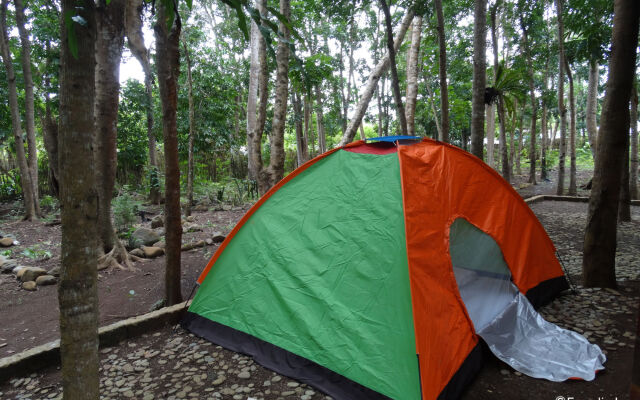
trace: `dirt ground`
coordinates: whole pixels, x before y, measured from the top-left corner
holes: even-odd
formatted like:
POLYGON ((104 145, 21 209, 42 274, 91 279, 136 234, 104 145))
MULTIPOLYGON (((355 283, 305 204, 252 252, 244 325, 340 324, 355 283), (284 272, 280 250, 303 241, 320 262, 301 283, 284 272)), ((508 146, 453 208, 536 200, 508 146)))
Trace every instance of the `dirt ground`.
MULTIPOLYGON (((587 204, 547 201, 531 206, 554 242, 578 292, 558 298, 540 311, 545 318, 563 327, 578 331, 600 346, 607 354, 606 370, 592 382, 574 381, 555 383, 523 376, 491 355, 486 356, 482 371, 465 393, 463 399, 570 399, 628 399, 640 289, 640 207, 633 207, 633 222, 622 224, 619 230, 618 275, 621 287, 616 291, 583 289, 579 286, 582 238, 587 204)), ((203 398, 242 399, 322 399, 324 395, 261 367, 248 358, 220 348, 185 332, 179 328, 167 328, 101 351, 101 390, 104 398, 169 399, 203 398), (239 376, 243 371, 251 374, 249 379, 239 376)), ((0 358, 58 338, 57 286, 40 287, 34 293, 23 290, 12 274, 1 274, 0 280, 0 358)), ((162 297, 164 256, 136 264, 138 271, 104 270, 99 273, 100 324, 104 325, 146 312, 162 297)), ((12 206, 6 204, 0 211, 0 218, 5 214, 5 222, 0 224, 0 232, 14 235, 21 245, 12 248, 11 256, 21 265, 38 266, 49 269, 59 264, 60 226, 45 226, 40 222, 29 223, 7 219, 12 206), (49 260, 35 261, 19 253, 35 246, 52 252, 49 260)), ((26 377, 17 377, 0 386, 0 399, 28 398, 33 399, 59 398, 61 394, 58 368, 50 368, 26 377)), ((194 212, 195 221, 203 231, 185 234, 185 242, 209 238, 215 231, 227 234, 249 207, 222 211, 194 212)), ((212 245, 182 253, 182 288, 184 297, 188 296, 198 275, 217 246, 212 245)), ((528 186, 526 176, 516 176, 511 182, 524 198, 539 194, 555 194, 555 183, 551 181, 528 186)), ((578 186, 590 180, 590 171, 579 171, 578 186)), ((589 195, 581 189, 578 195, 589 195)))
MULTIPOLYGON (((0 358, 52 341, 59 338, 57 289, 57 285, 41 286, 34 292, 23 290, 13 274, 0 274, 0 313, 2 321, 0 325, 0 358)), ((133 272, 116 269, 99 271, 98 283, 101 326, 148 312, 156 302, 163 298, 163 285, 165 256, 134 264, 138 270, 133 272)), ((59 265, 61 229, 59 225, 47 226, 41 222, 12 221, 0 224, 0 231, 14 236, 20 245, 11 247, 11 257, 17 260, 19 265, 41 267, 47 270, 59 265), (51 253, 51 258, 46 260, 34 260, 21 254, 26 248, 37 248, 51 253)), ((203 231, 183 234, 183 242, 188 243, 210 238, 214 232, 221 232, 226 235, 249 207, 247 206, 224 211, 193 212, 194 222, 201 227, 203 231)), ((182 252, 182 296, 187 297, 193 288, 198 276, 213 253, 218 248, 216 244, 182 252)), ((158 212, 158 208, 148 207, 153 214, 158 212)), ((148 221, 139 226, 151 227, 148 221)))

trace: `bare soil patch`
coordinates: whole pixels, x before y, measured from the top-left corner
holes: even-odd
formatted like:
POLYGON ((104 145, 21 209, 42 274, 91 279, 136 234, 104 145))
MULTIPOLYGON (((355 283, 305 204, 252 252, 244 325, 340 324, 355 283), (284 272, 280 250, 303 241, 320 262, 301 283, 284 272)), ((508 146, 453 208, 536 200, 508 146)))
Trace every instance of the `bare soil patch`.
MULTIPOLYGON (((59 313, 57 297, 57 285, 49 286, 41 286, 34 292, 23 290, 13 274, 0 274, 0 314, 3 318, 0 327, 0 358, 46 343, 59 338, 59 313)), ((98 284, 100 311, 100 325, 104 326, 123 319, 149 312, 154 304, 163 298, 165 256, 136 263, 137 272, 114 269, 99 271, 98 284)), ((41 267, 47 270, 59 266, 61 229, 59 225, 49 226, 42 222, 28 222, 16 220, 0 224, 0 232, 13 235, 20 244, 9 248, 11 255, 20 265, 41 267), (44 260, 35 260, 21 254, 27 248, 51 252, 51 258, 44 260)), ((221 232, 226 235, 249 207, 240 207, 229 210, 200 212, 193 212, 194 221, 203 231, 183 233, 183 244, 210 238, 214 232, 221 232)), ((197 278, 218 245, 214 244, 188 251, 182 252, 182 292, 185 299, 194 287, 197 278)), ((150 227, 150 222, 146 221, 139 226, 150 227)), ((160 209, 152 208, 151 212, 157 213, 160 209)))

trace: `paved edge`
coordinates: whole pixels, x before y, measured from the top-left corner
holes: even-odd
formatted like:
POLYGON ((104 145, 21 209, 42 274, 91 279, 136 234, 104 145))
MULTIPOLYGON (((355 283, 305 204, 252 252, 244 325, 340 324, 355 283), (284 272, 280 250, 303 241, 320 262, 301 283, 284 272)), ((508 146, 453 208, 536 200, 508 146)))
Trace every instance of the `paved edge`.
MULTIPOLYGON (((546 200, 553 201, 581 202, 588 203, 589 201, 589 197, 581 196, 571 196, 549 195, 539 195, 531 197, 524 199, 527 204, 531 204, 546 200)), ((633 206, 640 206, 640 200, 631 200, 630 203, 633 206)))
MULTIPOLYGON (((112 324, 99 328, 99 348, 114 346, 120 342, 169 325, 177 324, 180 320, 191 301, 178 304, 145 314, 119 321, 112 324)), ((43 368, 60 364, 60 339, 29 349, 14 355, 0 359, 0 385, 12 377, 24 375, 43 368)))

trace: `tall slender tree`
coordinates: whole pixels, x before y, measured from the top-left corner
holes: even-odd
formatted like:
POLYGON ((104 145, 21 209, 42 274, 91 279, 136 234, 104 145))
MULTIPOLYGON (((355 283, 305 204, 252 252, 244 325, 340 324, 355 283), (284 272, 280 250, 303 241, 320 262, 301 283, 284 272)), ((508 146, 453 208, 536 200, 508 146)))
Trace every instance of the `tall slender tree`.
POLYGON ((473 69, 472 98, 471 147, 471 153, 477 157, 483 159, 484 122, 486 77, 486 12, 487 0, 474 0, 474 32, 473 69))
POLYGON ((536 127, 537 119, 537 110, 538 106, 535 91, 535 84, 533 64, 531 54, 531 50, 529 42, 528 28, 523 17, 520 17, 520 23, 521 29, 523 33, 522 37, 522 41, 527 63, 527 72, 529 80, 529 89, 531 104, 531 116, 530 139, 529 156, 530 162, 529 179, 529 183, 536 185, 536 143, 537 131, 536 127))
POLYGON ((133 268, 125 248, 117 238, 112 222, 111 204, 116 177, 117 161, 117 128, 119 93, 119 73, 122 50, 124 43, 124 0, 112 0, 108 6, 106 0, 99 0, 96 9, 96 24, 97 28, 96 47, 95 105, 94 110, 96 125, 96 135, 94 139, 94 149, 96 181, 99 197, 99 217, 98 224, 100 232, 100 253, 109 252, 100 259, 100 268, 107 267, 112 265, 127 268, 133 268))
POLYGON ((385 0, 380 0, 381 7, 385 16, 385 22, 387 41, 387 50, 389 57, 389 62, 390 66, 392 91, 396 106, 396 111, 400 128, 402 135, 408 135, 406 117, 399 85, 396 61, 396 53, 394 46, 393 33, 389 8, 385 0))
POLYGON ((60 108, 59 145, 62 237, 60 282, 58 286, 58 300, 60 312, 60 345, 63 394, 63 399, 78 399, 97 400, 99 396, 97 267, 98 229, 98 195, 95 182, 93 147, 95 127, 94 119, 96 14, 95 5, 92 0, 62 0, 62 15, 70 18, 61 18, 60 89, 59 94, 60 108), (70 43, 76 44, 72 49, 70 43))
POLYGON ((165 210, 166 254, 165 279, 165 305, 177 304, 182 300, 181 287, 181 242, 182 236, 180 198, 180 174, 178 154, 177 127, 177 81, 179 73, 179 44, 181 29, 181 21, 175 0, 162 0, 156 3, 157 11, 157 17, 154 27, 156 42, 156 62, 162 108, 165 167, 165 210))
POLYGON ((638 175, 638 131, 637 127, 638 119, 638 91, 637 76, 634 80, 631 96, 630 123, 631 127, 631 134, 630 141, 631 139, 630 156, 630 177, 629 181, 630 189, 630 199, 638 199, 639 194, 637 185, 638 175))
MULTIPOLYGON (((352 141, 356 134, 357 130, 361 123, 370 101, 376 89, 379 80, 386 71, 390 64, 390 60, 388 52, 383 58, 382 58, 371 72, 366 85, 355 109, 354 115, 351 119, 345 132, 340 141, 339 146, 343 146, 352 141)), ((399 48, 414 17, 414 11, 411 7, 405 15, 395 36, 393 47, 396 52, 399 48)))
POLYGON ((14 135, 17 161, 20 173, 25 209, 24 220, 31 220, 38 217, 35 206, 35 196, 31 179, 31 175, 25 152, 19 108, 16 80, 9 44, 7 25, 7 10, 8 0, 3 0, 0 4, 0 49, 6 73, 9 93, 9 103, 11 115, 11 122, 14 135))
POLYGON ((498 51, 498 33, 499 19, 498 11, 503 1, 499 0, 491 7, 490 13, 494 68, 494 86, 493 90, 497 92, 497 109, 499 129, 499 148, 501 164, 501 174, 506 181, 510 183, 511 173, 511 164, 509 160, 506 132, 506 114, 505 110, 504 97, 497 88, 502 75, 505 73, 505 68, 499 64, 498 51))
POLYGON ((31 44, 29 38, 29 31, 26 27, 26 20, 24 12, 24 6, 22 0, 14 0, 16 21, 21 44, 21 60, 23 73, 24 89, 25 128, 27 136, 28 158, 28 163, 33 195, 34 207, 37 215, 41 215, 39 200, 38 177, 38 153, 36 141, 34 103, 34 88, 31 67, 31 44))
POLYGON ((192 65, 188 47, 186 41, 183 40, 183 46, 185 58, 187 65, 187 79, 188 93, 189 115, 189 128, 188 151, 187 187, 187 203, 185 211, 185 215, 191 215, 191 208, 194 202, 193 194, 194 180, 194 142, 196 134, 195 121, 195 109, 193 92, 192 73, 192 65))
MULTIPOLYGON (((247 145, 248 161, 248 169, 249 179, 256 180, 259 169, 262 163, 260 147, 262 135, 260 132, 260 138, 255 138, 258 134, 257 128, 258 118, 257 110, 258 98, 258 89, 260 77, 260 70, 259 47, 260 43, 263 39, 256 21, 251 20, 250 43, 250 58, 249 81, 247 97, 246 118, 247 145), (254 146, 259 146, 255 150, 254 146)), ((256 0, 256 6, 259 7, 259 0, 256 0)))
POLYGON ((418 89, 418 80, 419 60, 422 25, 422 16, 415 16, 412 27, 411 44, 407 58, 407 77, 406 100, 406 110, 407 130, 410 135, 415 135, 415 114, 418 89))
POLYGON ((154 77, 151 67, 149 52, 145 45, 142 29, 143 25, 142 16, 144 5, 142 0, 126 0, 125 17, 125 27, 128 46, 132 53, 142 66, 145 76, 145 85, 146 101, 145 105, 147 116, 147 136, 148 140, 149 172, 150 178, 155 181, 150 186, 149 200, 155 204, 159 204, 161 199, 159 184, 155 183, 158 181, 158 164, 156 150, 156 139, 154 131, 153 93, 154 77))
POLYGON ((442 6, 442 0, 435 0, 434 5, 436 10, 437 22, 439 65, 440 94, 441 110, 441 128, 439 140, 449 143, 449 102, 448 95, 446 41, 444 25, 445 24, 442 6))
MULTIPOLYGON (((270 157, 269 166, 261 171, 258 180, 259 192, 263 194, 283 178, 285 157, 284 146, 284 133, 286 117, 288 94, 288 86, 289 82, 288 77, 290 48, 289 50, 290 31, 286 23, 280 22, 279 26, 279 30, 282 36, 277 46, 276 63, 276 80, 275 87, 272 128, 270 135, 270 157)), ((285 19, 290 19, 290 0, 280 0, 280 13, 285 19)))
POLYGON ((583 262, 583 282, 586 287, 616 287, 615 262, 617 217, 624 149, 629 131, 629 103, 636 65, 636 52, 638 44, 638 34, 640 19, 640 4, 635 0, 615 0, 612 36, 612 48, 609 64, 609 71, 598 139, 597 152, 584 241, 583 262))
POLYGON ((566 116, 567 110, 564 101, 564 36, 563 13, 563 4, 564 0, 555 0, 556 6, 558 30, 557 34, 558 42, 558 85, 557 90, 559 119, 560 125, 559 166, 558 164, 557 187, 556 193, 560 195, 564 194, 565 167, 566 149, 566 116))
POLYGON ((569 106, 570 118, 569 141, 570 170, 568 194, 571 196, 577 195, 577 190, 576 177, 577 173, 576 158, 576 107, 574 85, 573 75, 571 71, 571 67, 565 53, 565 64, 569 86, 569 106))
POLYGON ((598 129, 597 124, 597 95, 598 91, 599 69, 598 62, 593 58, 589 63, 588 87, 586 103, 586 127, 592 155, 595 160, 597 145, 597 133, 598 129))

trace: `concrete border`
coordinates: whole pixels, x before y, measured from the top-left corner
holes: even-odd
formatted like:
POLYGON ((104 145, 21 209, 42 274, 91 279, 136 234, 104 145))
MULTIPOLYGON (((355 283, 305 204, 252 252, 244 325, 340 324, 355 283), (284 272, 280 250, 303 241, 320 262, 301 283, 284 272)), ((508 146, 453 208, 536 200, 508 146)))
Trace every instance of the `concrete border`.
MULTIPOLYGON (((179 322, 191 301, 188 301, 138 316, 119 321, 109 325, 99 328, 99 348, 114 346, 120 342, 169 325, 173 325, 179 322)), ((0 385, 14 376, 25 375, 40 369, 60 364, 60 341, 57 340, 32 348, 11 356, 0 359, 0 385)))
MULTIPOLYGON (((579 196, 570 196, 548 195, 538 195, 524 199, 526 203, 531 204, 546 200, 551 201, 557 201, 578 202, 589 203, 589 197, 579 196)), ((640 200, 631 200, 630 204, 633 206, 640 206, 640 200)))

